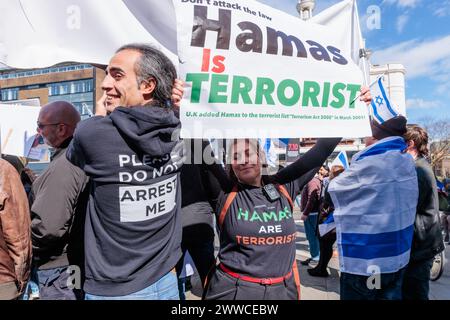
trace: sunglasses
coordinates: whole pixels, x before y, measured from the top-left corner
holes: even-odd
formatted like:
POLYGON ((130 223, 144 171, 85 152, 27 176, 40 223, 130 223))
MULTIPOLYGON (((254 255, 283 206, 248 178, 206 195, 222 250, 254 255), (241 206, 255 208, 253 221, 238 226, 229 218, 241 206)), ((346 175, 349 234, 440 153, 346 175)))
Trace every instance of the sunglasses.
POLYGON ((44 127, 51 125, 58 125, 62 123, 53 123, 45 124, 38 122, 37 123, 37 127, 42 130, 44 127))

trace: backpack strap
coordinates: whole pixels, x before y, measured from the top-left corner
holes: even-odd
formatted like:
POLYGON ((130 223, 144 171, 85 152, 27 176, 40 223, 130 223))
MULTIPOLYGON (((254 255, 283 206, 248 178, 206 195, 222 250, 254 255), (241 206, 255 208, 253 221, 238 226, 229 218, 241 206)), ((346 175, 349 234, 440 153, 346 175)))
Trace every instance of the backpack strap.
POLYGON ((292 211, 294 207, 293 199, 292 201, 292 199, 284 185, 282 185, 276 184, 277 188, 286 198, 290 204, 291 208, 292 211))
POLYGON ((232 190, 227 197, 225 204, 223 207, 219 216, 219 222, 218 220, 219 227, 221 230, 223 222, 230 206, 237 194, 238 189, 239 188, 235 185, 232 190))
POLYGON ((294 279, 297 289, 298 296, 298 300, 301 300, 301 291, 300 278, 298 270, 297 263, 296 259, 294 257, 294 261, 292 269, 294 277, 294 279))
MULTIPOLYGON (((294 262, 292 267, 292 271, 294 276, 294 279, 297 290, 298 296, 298 300, 302 299, 301 298, 301 291, 300 278, 298 270, 297 263, 296 259, 294 257, 294 262)), ((293 200, 292 199, 284 185, 277 185, 278 190, 284 195, 289 202, 291 206, 291 210, 293 210, 294 206, 293 200)))

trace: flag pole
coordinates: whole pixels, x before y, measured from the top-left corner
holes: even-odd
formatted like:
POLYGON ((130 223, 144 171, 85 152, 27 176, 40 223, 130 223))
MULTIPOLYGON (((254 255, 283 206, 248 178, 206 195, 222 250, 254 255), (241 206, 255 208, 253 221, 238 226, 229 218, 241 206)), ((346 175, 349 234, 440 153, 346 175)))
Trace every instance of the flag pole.
MULTIPOLYGON (((363 60, 363 66, 364 84, 366 87, 370 80, 370 76, 367 69, 366 63, 368 63, 367 56, 367 52, 365 48, 365 41, 362 36, 360 25, 359 14, 356 0, 353 0, 353 5, 352 7, 353 11, 352 18, 356 18, 356 22, 358 29, 353 26, 352 30, 359 30, 358 34, 360 47, 359 50, 359 58, 363 60)), ((352 35, 354 35, 354 31, 352 31, 352 35)))
MULTIPOLYGON (((383 77, 386 73, 385 71, 383 74, 382 74, 375 80, 369 85, 369 89, 370 88, 375 84, 377 83, 379 79, 383 77)), ((354 103, 360 96, 361 98, 361 95, 359 95, 354 99, 352 100, 354 101, 351 101, 350 105, 354 103)))

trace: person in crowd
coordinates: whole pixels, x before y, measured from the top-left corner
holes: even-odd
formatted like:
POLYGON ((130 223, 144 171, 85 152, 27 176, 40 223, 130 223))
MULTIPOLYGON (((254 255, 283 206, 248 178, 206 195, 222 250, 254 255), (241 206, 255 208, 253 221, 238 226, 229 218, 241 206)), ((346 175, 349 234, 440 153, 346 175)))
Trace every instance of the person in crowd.
MULTIPOLYGON (((2 154, 1 157, 12 165, 20 175, 21 182, 25 190, 27 198, 28 200, 31 190, 32 184, 36 178, 35 174, 29 168, 25 167, 26 158, 10 155, 2 154)), ((21 300, 39 299, 39 288, 37 282, 37 277, 35 269, 31 268, 31 272, 26 286, 23 293, 20 297, 21 300)))
POLYGON ((25 167, 24 165, 24 161, 21 160, 25 158, 23 158, 13 155, 5 154, 1 154, 1 159, 2 159, 10 163, 16 170, 19 174, 20 175, 21 175, 25 167))
MULTIPOLYGON (((39 299, 39 283, 37 275, 37 269, 32 266, 30 276, 24 293, 21 297, 21 300, 35 300, 39 299)), ((27 196, 27 200, 31 198, 32 186, 37 177, 35 173, 29 168, 25 167, 21 173, 20 176, 22 184, 24 187, 27 196)))
POLYGON ((330 170, 329 166, 325 165, 322 166, 322 167, 324 171, 323 172, 322 186, 321 189, 320 199, 321 203, 325 195, 325 191, 329 183, 330 179, 330 170))
POLYGON ((0 300, 10 300, 17 299, 23 294, 30 274, 32 253, 30 227, 30 219, 28 202, 26 194, 17 171, 12 165, 5 160, 0 159, 0 300))
POLYGON ((318 173, 303 189, 301 193, 301 204, 300 209, 302 213, 301 220, 304 221, 305 232, 309 245, 309 249, 311 257, 301 262, 303 265, 307 265, 312 261, 319 262, 320 252, 319 240, 316 231, 320 202, 320 197, 322 189, 322 181, 328 174, 328 170, 325 166, 321 166, 318 173))
POLYGON ((450 178, 445 178, 444 181, 444 188, 447 195, 447 199, 450 206, 450 178))
MULTIPOLYGON (((186 156, 191 162, 183 164, 180 177, 181 181, 182 199, 182 223, 183 227, 181 244, 183 255, 176 267, 178 277, 180 276, 186 251, 188 251, 194 263, 200 277, 201 283, 203 284, 209 271, 215 262, 214 251, 214 229, 213 210, 209 202, 209 191, 208 180, 206 176, 207 164, 203 158, 204 150, 208 147, 209 142, 200 140, 184 139, 187 152, 186 156)), ((184 286, 180 284, 180 297, 184 299, 184 286)))
MULTIPOLYGON (((214 182, 210 185, 219 187, 212 191, 216 199, 214 203, 217 225, 220 232, 220 247, 218 257, 219 262, 211 271, 206 282, 203 298, 207 300, 218 299, 229 300, 252 299, 259 300, 282 299, 295 300, 300 298, 300 286, 296 261, 296 227, 292 213, 293 203, 292 199, 314 175, 339 142, 341 138, 331 138, 327 139, 319 139, 315 146, 295 162, 273 175, 266 175, 264 171, 267 166, 264 153, 256 140, 243 139, 231 141, 228 153, 227 175, 218 170, 209 175, 214 182)), ((361 94, 364 101, 370 101, 370 92, 365 87, 361 94)))
POLYGON ((181 243, 182 230, 181 217, 181 189, 179 177, 184 158, 182 141, 176 137, 181 123, 174 113, 171 100, 178 103, 181 98, 182 90, 175 81, 176 71, 170 60, 158 50, 145 44, 130 44, 119 48, 110 61, 102 87, 104 94, 98 115, 88 119, 79 124, 67 153, 68 160, 78 166, 90 177, 92 184, 86 217, 85 234, 85 251, 86 271, 84 287, 86 300, 179 299, 177 279, 174 267, 182 256, 181 243))
POLYGON ((32 189, 32 186, 37 177, 35 173, 29 168, 25 167, 21 173, 20 175, 21 181, 25 189, 28 198, 31 193, 32 189))
POLYGON ((84 219, 88 195, 88 178, 82 170, 69 162, 66 157, 67 148, 72 139, 76 127, 80 120, 80 115, 73 105, 64 101, 55 101, 42 107, 38 117, 37 126, 38 133, 51 148, 50 164, 33 183, 30 196, 32 241, 34 258, 33 263, 37 271, 37 277, 39 284, 39 297, 43 300, 70 300, 83 299, 83 294, 81 288, 83 264, 83 237, 84 219), (74 281, 70 280, 73 275, 74 281))
MULTIPOLYGON (((328 185, 325 188, 324 196, 321 202, 319 212, 319 219, 318 232, 320 247, 320 256, 319 263, 313 268, 307 269, 308 275, 319 277, 328 277, 329 275, 327 268, 328 264, 332 257, 333 253, 333 245, 336 240, 336 233, 333 215, 334 206, 329 193, 328 192, 328 185)), ((344 166, 336 165, 331 167, 329 179, 331 181, 338 176, 344 171, 344 166)))
POLYGON ((334 217, 338 242, 341 275, 340 280, 340 300, 376 300, 381 299, 398 300, 402 298, 402 284, 406 266, 409 262, 418 194, 417 177, 412 157, 406 153, 407 146, 402 136, 406 131, 406 118, 399 115, 386 119, 382 124, 371 118, 372 137, 365 138, 367 148, 354 155, 350 167, 330 182, 328 190, 335 208, 334 217))
POLYGON ((410 260, 405 272, 403 284, 403 299, 408 300, 428 300, 429 292, 430 271, 434 260, 434 256, 444 250, 443 239, 440 224, 440 218, 438 204, 438 193, 435 176, 429 163, 426 158, 429 154, 428 147, 428 134, 424 129, 416 125, 412 125, 408 127, 404 137, 408 146, 407 152, 414 158, 418 181, 419 196, 415 218, 414 227, 414 233, 411 251, 410 260))
POLYGON ((450 244, 450 236, 449 238, 450 232, 450 179, 445 179, 444 182, 444 192, 443 192, 446 196, 447 203, 447 207, 445 209, 443 208, 441 216, 441 227, 443 228, 444 234, 445 236, 444 241, 450 244))

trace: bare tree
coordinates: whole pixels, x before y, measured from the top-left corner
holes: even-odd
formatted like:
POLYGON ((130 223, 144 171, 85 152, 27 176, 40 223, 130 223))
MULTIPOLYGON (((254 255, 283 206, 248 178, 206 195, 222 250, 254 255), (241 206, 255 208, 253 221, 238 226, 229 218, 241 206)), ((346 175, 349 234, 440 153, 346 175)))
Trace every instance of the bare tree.
POLYGON ((423 125, 429 136, 430 148, 430 159, 432 167, 435 168, 448 156, 450 155, 450 119, 436 120, 427 118, 422 121, 423 125))

